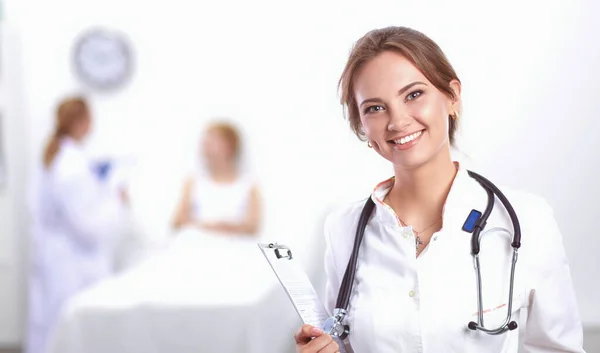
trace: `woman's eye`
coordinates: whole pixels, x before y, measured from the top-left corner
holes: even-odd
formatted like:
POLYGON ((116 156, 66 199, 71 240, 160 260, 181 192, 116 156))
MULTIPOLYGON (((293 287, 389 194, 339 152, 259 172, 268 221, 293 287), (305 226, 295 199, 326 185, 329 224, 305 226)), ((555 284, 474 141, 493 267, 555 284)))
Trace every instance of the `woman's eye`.
POLYGON ((411 92, 411 93, 407 95, 406 100, 411 101, 409 100, 413 100, 419 97, 423 92, 420 90, 416 90, 418 91, 411 92))
POLYGON ((369 113, 373 113, 381 111, 384 109, 382 106, 369 106, 371 107, 367 107, 364 112, 365 114, 369 113))

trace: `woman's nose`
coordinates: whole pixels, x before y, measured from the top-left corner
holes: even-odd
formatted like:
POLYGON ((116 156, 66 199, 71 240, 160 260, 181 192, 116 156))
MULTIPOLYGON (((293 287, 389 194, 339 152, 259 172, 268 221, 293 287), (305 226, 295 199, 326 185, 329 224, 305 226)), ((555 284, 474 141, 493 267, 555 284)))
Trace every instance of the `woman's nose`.
POLYGON ((407 110, 400 106, 395 107, 388 107, 389 117, 389 122, 387 128, 390 131, 401 131, 411 124, 412 119, 410 117, 407 110))

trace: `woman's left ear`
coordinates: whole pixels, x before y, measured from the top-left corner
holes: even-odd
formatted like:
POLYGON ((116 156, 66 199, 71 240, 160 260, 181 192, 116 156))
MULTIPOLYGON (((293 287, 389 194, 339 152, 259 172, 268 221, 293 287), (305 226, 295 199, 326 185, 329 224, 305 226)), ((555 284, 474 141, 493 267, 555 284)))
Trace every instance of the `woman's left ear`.
POLYGON ((452 111, 460 111, 461 109, 461 84, 457 79, 450 81, 450 87, 453 91, 454 93, 454 97, 452 101, 452 111))

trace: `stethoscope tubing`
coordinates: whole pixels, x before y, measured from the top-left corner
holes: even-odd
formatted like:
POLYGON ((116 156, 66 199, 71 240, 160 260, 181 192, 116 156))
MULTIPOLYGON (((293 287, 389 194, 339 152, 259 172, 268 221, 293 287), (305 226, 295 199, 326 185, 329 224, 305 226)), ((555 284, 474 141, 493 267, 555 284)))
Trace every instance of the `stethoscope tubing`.
MULTIPOLYGON (((475 224, 471 241, 471 252, 476 273, 478 309, 478 323, 469 322, 468 329, 477 330, 494 335, 518 328, 516 322, 511 321, 516 263, 518 258, 518 250, 521 245, 521 232, 519 220, 513 207, 505 196, 492 182, 480 175, 469 170, 467 174, 474 179, 485 189, 488 199, 485 211, 475 224), (493 210, 496 196, 508 212, 513 226, 512 241, 513 254, 512 258, 507 315, 505 322, 499 328, 489 329, 484 326, 481 272, 479 258, 481 237, 488 232, 500 230, 512 234, 506 229, 497 227, 485 230, 486 223, 493 210)), ((344 339, 349 332, 349 327, 342 324, 348 309, 352 287, 354 281, 359 252, 366 227, 375 205, 371 197, 369 197, 362 210, 359 220, 352 253, 346 268, 336 303, 333 317, 328 319, 328 324, 331 328, 331 332, 344 339)))

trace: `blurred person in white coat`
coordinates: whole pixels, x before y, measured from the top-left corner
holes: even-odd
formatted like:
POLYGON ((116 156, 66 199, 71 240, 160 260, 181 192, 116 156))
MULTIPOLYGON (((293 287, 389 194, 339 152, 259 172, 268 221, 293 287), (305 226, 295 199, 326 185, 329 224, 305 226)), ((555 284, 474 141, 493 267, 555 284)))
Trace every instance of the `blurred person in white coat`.
POLYGON ((112 246, 122 224, 127 199, 126 192, 112 189, 105 184, 84 152, 83 143, 91 129, 92 118, 86 100, 78 97, 65 99, 58 107, 56 126, 43 154, 43 167, 36 175, 30 195, 30 204, 32 216, 32 228, 27 337, 25 353, 44 353, 52 333, 52 329, 65 303, 71 296, 90 285, 111 274, 113 262, 112 246))

